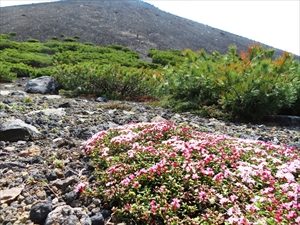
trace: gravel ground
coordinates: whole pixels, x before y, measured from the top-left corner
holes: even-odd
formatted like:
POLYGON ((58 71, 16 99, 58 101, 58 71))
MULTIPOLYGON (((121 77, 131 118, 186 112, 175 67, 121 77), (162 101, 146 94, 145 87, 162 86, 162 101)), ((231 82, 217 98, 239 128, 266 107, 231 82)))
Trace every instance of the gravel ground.
POLYGON ((0 224, 119 224, 110 216, 110 210, 103 205, 98 198, 84 198, 75 191, 78 184, 85 181, 93 182, 92 168, 85 153, 80 147, 82 142, 86 140, 94 133, 131 122, 144 122, 168 120, 178 124, 185 122, 201 131, 228 135, 236 137, 265 141, 292 146, 300 149, 300 127, 292 127, 245 124, 236 124, 213 119, 207 119, 188 113, 178 114, 162 108, 154 108, 144 103, 114 101, 102 102, 97 102, 93 99, 81 98, 68 98, 63 96, 51 95, 29 94, 23 92, 26 79, 21 79, 12 84, 0 84, 0 124, 12 119, 19 119, 35 127, 43 134, 42 138, 35 140, 21 140, 14 142, 0 140, 0 224), (55 218, 61 218, 59 223, 54 222, 55 218))

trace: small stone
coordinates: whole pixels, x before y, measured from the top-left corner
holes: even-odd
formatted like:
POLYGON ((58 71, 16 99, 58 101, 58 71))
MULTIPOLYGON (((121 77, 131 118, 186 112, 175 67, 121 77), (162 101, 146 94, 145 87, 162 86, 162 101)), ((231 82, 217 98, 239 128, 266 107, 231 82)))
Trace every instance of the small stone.
POLYGON ((57 177, 56 173, 52 172, 47 174, 46 173, 46 177, 49 182, 57 179, 57 177))
POLYGON ((58 106, 60 108, 70 108, 71 106, 70 102, 65 102, 67 103, 63 103, 58 106))
POLYGON ((28 148, 23 151, 22 151, 18 154, 21 154, 19 155, 24 157, 29 156, 37 156, 41 154, 41 151, 39 147, 35 145, 29 147, 28 148))
POLYGON ((75 191, 72 191, 68 193, 66 193, 63 197, 64 201, 68 204, 69 204, 77 198, 78 194, 78 192, 74 190, 75 191))
POLYGON ((94 100, 97 102, 108 102, 108 99, 105 97, 99 97, 94 100))
POLYGON ((54 198, 52 201, 53 206, 54 205, 58 203, 59 201, 59 199, 58 198, 54 198))
POLYGON ((46 198, 46 194, 45 190, 37 190, 35 194, 40 200, 45 200, 46 198))
POLYGON ((112 212, 110 209, 103 209, 102 208, 101 213, 105 219, 109 218, 111 216, 112 212))
POLYGON ((20 215, 22 216, 19 216, 18 220, 22 223, 24 223, 28 220, 30 216, 28 212, 24 212, 24 213, 20 215))
POLYGON ((149 121, 153 122, 163 122, 168 121, 162 117, 158 115, 158 116, 154 117, 149 121))
POLYGON ((39 224, 43 224, 45 221, 49 213, 51 212, 52 208, 51 204, 44 202, 39 202, 35 204, 34 204, 31 209, 30 212, 30 219, 35 223, 39 224))
POLYGON ((92 203, 97 206, 99 206, 101 204, 101 200, 97 198, 93 198, 92 203))
POLYGON ((77 183, 78 179, 78 177, 74 176, 70 176, 72 177, 69 177, 65 179, 60 180, 56 180, 52 182, 51 181, 51 185, 57 187, 59 189, 64 190, 69 186, 70 186, 75 183, 77 183))
POLYGON ((92 223, 90 217, 86 214, 84 209, 82 208, 73 208, 68 205, 63 205, 65 206, 60 206, 56 207, 53 211, 49 213, 45 222, 45 225, 62 224, 74 224, 87 225, 91 225, 92 223))
POLYGON ((104 225, 104 219, 103 215, 99 212, 97 213, 93 216, 90 218, 92 223, 92 225, 104 225))
POLYGON ((64 176, 64 174, 62 170, 58 168, 55 168, 53 172, 56 174, 57 178, 63 178, 64 176))

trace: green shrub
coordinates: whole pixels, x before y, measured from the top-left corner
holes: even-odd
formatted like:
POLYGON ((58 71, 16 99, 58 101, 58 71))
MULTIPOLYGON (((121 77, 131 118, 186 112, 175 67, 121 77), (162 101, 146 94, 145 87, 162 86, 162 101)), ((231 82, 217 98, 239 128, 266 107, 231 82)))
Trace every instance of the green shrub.
POLYGON ((8 66, 9 64, 10 71, 16 74, 18 78, 19 77, 31 77, 34 73, 34 69, 30 66, 27 65, 23 63, 7 63, 8 66))
POLYGON ((10 35, 8 34, 0 34, 0 40, 6 40, 10 39, 10 35))
POLYGON ((156 92, 156 87, 160 84, 160 80, 159 76, 149 69, 140 69, 123 67, 117 64, 103 65, 96 65, 89 63, 81 63, 74 65, 65 65, 65 64, 56 66, 55 71, 55 77, 64 89, 71 90, 76 94, 88 94, 105 95, 110 98, 121 99, 132 99, 144 96, 155 96, 156 92))
POLYGON ((55 75, 55 67, 46 67, 44 68, 34 69, 30 75, 30 77, 34 78, 44 76, 50 76, 54 77, 55 75))
POLYGON ((23 63, 32 67, 36 67, 39 68, 48 66, 52 65, 52 57, 49 56, 45 54, 30 52, 25 52, 15 49, 5 49, 1 51, 1 61, 4 61, 12 63, 23 63))
POLYGON ((84 45, 93 46, 95 45, 91 42, 84 42, 84 45))
POLYGON ((160 50, 150 49, 147 56, 152 57, 152 62, 155 63, 159 64, 163 66, 167 65, 169 64, 174 66, 175 65, 183 62, 184 60, 184 58, 182 56, 182 51, 178 50, 172 50, 164 51, 160 50))
POLYGON ((26 41, 32 43, 39 43, 40 41, 36 39, 30 38, 26 41))
POLYGON ((207 55, 203 50, 197 53, 189 51, 184 52, 185 62, 173 67, 166 68, 164 76, 168 82, 164 88, 170 96, 169 106, 176 110, 181 111, 191 111, 207 115, 213 109, 217 110, 213 115, 222 115, 226 118, 237 121, 257 121, 262 120, 265 116, 277 114, 282 108, 291 108, 295 103, 299 94, 299 72, 299 64, 292 61, 292 56, 286 53, 281 58, 276 60, 272 60, 274 51, 270 50, 265 50, 257 45, 249 46, 248 52, 243 52, 240 57, 237 54, 234 46, 230 47, 228 54, 222 55, 216 52, 211 55, 207 55))
POLYGON ((76 39, 70 38, 64 38, 63 41, 68 42, 76 42, 76 39))
POLYGON ((8 39, 4 38, 0 38, 0 50, 11 48, 13 48, 13 46, 14 46, 12 41, 8 39))
POLYGON ((10 32, 7 34, 11 37, 16 36, 18 34, 15 32, 10 32))
POLYGON ((6 63, 0 63, 0 82, 10 82, 14 80, 17 76, 16 74, 10 71, 10 66, 6 63))

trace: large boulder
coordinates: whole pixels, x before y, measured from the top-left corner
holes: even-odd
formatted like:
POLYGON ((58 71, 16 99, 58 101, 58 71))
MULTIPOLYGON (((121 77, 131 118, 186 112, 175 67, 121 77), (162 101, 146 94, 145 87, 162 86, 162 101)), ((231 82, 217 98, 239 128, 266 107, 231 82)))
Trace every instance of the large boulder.
POLYGON ((49 76, 43 76, 31 80, 27 82, 27 83, 25 86, 25 92, 30 93, 50 94, 58 94, 58 83, 53 77, 49 76))
POLYGON ((10 120, 6 122, 1 124, 0 125, 0 140, 5 141, 9 141, 30 140, 38 139, 42 137, 42 135, 34 126, 27 124, 21 120, 10 120))

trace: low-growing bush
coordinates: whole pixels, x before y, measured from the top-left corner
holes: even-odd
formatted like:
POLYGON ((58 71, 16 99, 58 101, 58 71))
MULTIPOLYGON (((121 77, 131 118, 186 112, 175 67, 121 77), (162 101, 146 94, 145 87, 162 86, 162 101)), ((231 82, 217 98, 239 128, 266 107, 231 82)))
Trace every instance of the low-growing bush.
POLYGON ((9 67, 11 72, 15 73, 17 76, 18 77, 32 77, 34 74, 34 69, 30 66, 27 65, 23 63, 7 63, 7 64, 9 67))
POLYGON ((52 57, 48 55, 40 53, 29 52, 25 52, 15 49, 5 49, 1 51, 1 57, 0 61, 3 61, 13 63, 23 63, 29 66, 33 67, 40 68, 52 65, 52 57))
POLYGON ((11 72, 10 67, 7 63, 2 63, 1 61, 0 66, 0 82, 10 82, 14 80, 17 76, 16 73, 11 72))
POLYGON ((148 56, 152 58, 152 62, 164 66, 169 64, 174 66, 174 65, 182 63, 184 60, 182 53, 182 51, 178 50, 169 50, 165 51, 153 49, 150 49, 148 53, 148 56))
POLYGON ((168 122, 146 123, 131 124, 99 132, 86 141, 83 145, 93 164, 96 181, 90 188, 86 187, 84 193, 88 195, 100 196, 104 204, 110 206, 116 218, 129 224, 277 224, 299 224, 300 220, 299 212, 300 176, 300 156, 299 151, 295 149, 264 142, 233 138, 227 136, 198 132, 184 125, 178 126, 168 122))
POLYGON ((64 38, 63 41, 68 42, 76 42, 76 39, 72 38, 64 38))
POLYGON ((173 67, 165 68, 164 76, 168 82, 164 88, 170 97, 169 105, 176 110, 181 111, 190 111, 199 113, 204 115, 208 113, 207 108, 214 108, 221 113, 218 115, 223 115, 221 119, 226 118, 235 121, 248 121, 257 122, 269 115, 276 115, 282 108, 292 108, 299 96, 299 84, 300 80, 299 73, 299 63, 292 60, 293 56, 285 52, 281 58, 274 60, 272 59, 274 51, 270 50, 265 50, 257 45, 249 46, 248 52, 243 52, 240 57, 237 55, 235 46, 230 47, 228 54, 222 55, 216 52, 211 55, 206 54, 204 50, 198 52, 184 51, 185 58, 185 62, 173 67))
POLYGON ((39 43, 40 41, 36 39, 30 38, 26 41, 32 43, 39 43))
POLYGON ((157 88, 160 83, 161 79, 156 72, 149 69, 140 68, 140 69, 123 67, 117 64, 103 65, 95 65, 91 63, 79 63, 75 65, 57 65, 55 68, 54 76, 62 86, 64 89, 71 90, 77 94, 89 94, 104 95, 111 99, 129 99, 138 98, 142 96, 156 96, 157 88))

